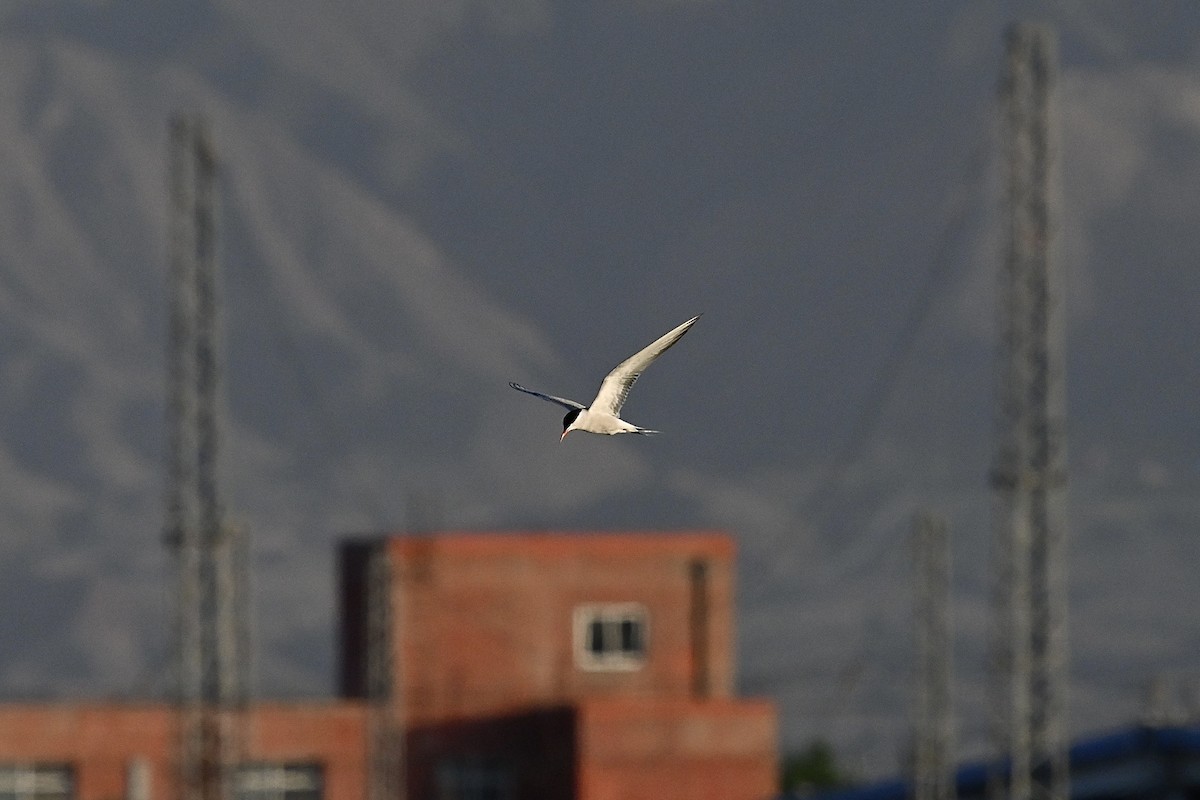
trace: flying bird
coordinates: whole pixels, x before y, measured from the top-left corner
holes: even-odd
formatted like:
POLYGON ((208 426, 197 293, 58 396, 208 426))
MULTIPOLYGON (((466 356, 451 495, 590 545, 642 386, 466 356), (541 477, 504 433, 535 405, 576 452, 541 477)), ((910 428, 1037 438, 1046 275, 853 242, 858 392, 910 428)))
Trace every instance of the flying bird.
POLYGON ((509 384, 512 388, 557 404, 569 410, 563 420, 563 431, 560 442, 574 429, 597 434, 612 435, 631 433, 644 435, 655 434, 659 431, 639 427, 619 418, 630 389, 645 369, 684 335, 701 316, 697 315, 670 331, 618 365, 605 377, 595 398, 589 407, 568 399, 545 394, 528 389, 514 382, 509 384))

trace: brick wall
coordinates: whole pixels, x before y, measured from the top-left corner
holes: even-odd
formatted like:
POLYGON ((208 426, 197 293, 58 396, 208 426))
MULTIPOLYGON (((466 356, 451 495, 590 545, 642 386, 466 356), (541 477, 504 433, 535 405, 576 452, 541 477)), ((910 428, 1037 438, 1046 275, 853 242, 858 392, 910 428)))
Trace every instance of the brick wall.
MULTIPOLYGON (((174 780, 178 734, 174 712, 163 704, 72 703, 68 704, 0 704, 0 764, 65 764, 71 768, 78 800, 115 800, 126 796, 130 767, 137 761, 148 771, 151 800, 165 800, 176 796, 174 780)), ((321 765, 328 800, 360 800, 364 797, 366 769, 365 711, 354 703, 268 704, 255 705, 244 717, 244 761, 321 765)))
POLYGON ((387 545, 392 567, 393 664, 397 664, 397 712, 417 724, 477 714, 500 713, 528 706, 563 704, 579 698, 611 696, 659 698, 730 697, 733 683, 733 548, 728 536, 710 533, 664 534, 468 534, 390 539, 387 545), (591 671, 577 667, 572 614, 581 604, 634 602, 645 608, 648 620, 648 648, 644 667, 631 671, 591 671))
POLYGON ((776 718, 773 706, 766 702, 669 700, 663 701, 591 700, 579 704, 576 731, 579 771, 577 800, 761 800, 777 795, 776 718))

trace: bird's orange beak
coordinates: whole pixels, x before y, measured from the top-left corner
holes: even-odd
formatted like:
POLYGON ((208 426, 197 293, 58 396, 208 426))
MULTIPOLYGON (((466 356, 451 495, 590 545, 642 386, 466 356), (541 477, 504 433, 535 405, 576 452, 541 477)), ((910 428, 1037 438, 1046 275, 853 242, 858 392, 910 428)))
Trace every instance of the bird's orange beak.
POLYGON ((560 437, 560 443, 564 440, 565 440, 566 435, 570 432, 571 429, 567 428, 569 429, 564 430, 564 431, 560 437))

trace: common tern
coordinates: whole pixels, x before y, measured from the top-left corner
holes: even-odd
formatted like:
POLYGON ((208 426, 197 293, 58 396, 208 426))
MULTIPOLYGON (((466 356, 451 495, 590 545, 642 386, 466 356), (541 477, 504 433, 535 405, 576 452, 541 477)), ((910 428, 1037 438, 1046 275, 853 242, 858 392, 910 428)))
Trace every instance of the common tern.
POLYGON ((612 435, 631 433, 644 435, 655 434, 659 431, 638 427, 620 418, 620 413, 631 388, 645 369, 683 336, 699 318, 698 314, 670 331, 618 365, 603 380, 598 393, 589 407, 575 401, 530 390, 514 382, 508 384, 513 388, 559 405, 569 410, 563 420, 563 431, 560 442, 574 429, 597 434, 612 435))

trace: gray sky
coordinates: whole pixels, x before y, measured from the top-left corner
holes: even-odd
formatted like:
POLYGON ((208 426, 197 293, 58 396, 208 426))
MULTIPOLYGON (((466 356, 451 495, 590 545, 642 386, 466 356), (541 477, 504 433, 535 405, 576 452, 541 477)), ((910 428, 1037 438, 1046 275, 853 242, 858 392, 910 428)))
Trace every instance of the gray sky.
POLYGON ((730 527, 742 555, 740 672, 745 690, 778 700, 787 745, 826 735, 867 776, 894 770, 905 743, 909 646, 908 527, 914 509, 930 505, 948 514, 955 535, 962 742, 977 752, 982 725, 995 275, 1000 250, 995 107, 1004 26, 1017 17, 1052 22, 1061 36, 1059 256, 1067 275, 1074 730, 1084 731, 1133 721, 1145 682, 1160 672, 1196 673, 1200 637, 1189 565, 1196 563, 1200 436, 1195 416, 1198 275, 1195 209, 1200 206, 1200 9, 1178 3, 926 3, 538 2, 364 2, 341 8, 295 1, 254 3, 8 3, 0 13, 0 327, 0 461, 4 607, 0 620, 0 688, 7 694, 146 692, 164 687, 166 560, 160 552, 166 116, 178 108, 200 108, 212 118, 221 157, 229 434, 224 463, 228 509, 254 536, 259 685, 264 693, 328 693, 332 682, 332 545, 342 533, 430 524, 474 528, 730 527), (573 437, 560 446, 554 409, 507 389, 508 380, 586 401, 611 365, 698 311, 702 322, 637 384, 626 416, 664 435, 636 441, 573 437))

